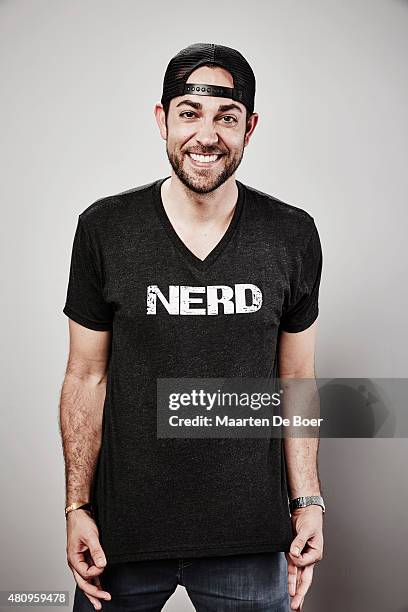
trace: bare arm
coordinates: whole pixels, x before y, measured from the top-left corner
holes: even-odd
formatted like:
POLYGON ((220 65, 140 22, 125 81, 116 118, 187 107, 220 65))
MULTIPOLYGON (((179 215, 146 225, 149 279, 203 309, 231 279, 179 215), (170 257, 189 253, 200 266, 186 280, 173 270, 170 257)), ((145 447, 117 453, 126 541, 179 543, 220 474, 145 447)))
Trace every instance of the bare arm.
MULTIPOLYGON (((61 393, 59 423, 62 440, 65 464, 66 496, 66 506, 77 501, 90 501, 95 468, 101 447, 102 422, 111 342, 111 332, 91 330, 69 319, 70 345, 68 362, 61 393)), ((67 561, 77 583, 97 610, 101 609, 100 599, 110 599, 110 594, 101 588, 100 576, 106 565, 106 558, 99 541, 99 532, 95 522, 85 510, 77 509, 67 514, 67 561)))
MULTIPOLYGON (((319 445, 319 438, 288 437, 284 439, 285 458, 287 469, 289 494, 291 499, 305 495, 321 495, 317 464, 317 457, 319 445)), ((280 378, 315 379, 315 347, 317 327, 317 320, 309 328, 302 332, 296 333, 283 332, 280 339, 279 350, 279 372, 280 378)), ((311 391, 311 384, 307 388, 311 391)))
MULTIPOLYGON (((318 506, 312 505, 305 508, 297 509, 292 514, 292 525, 295 536, 286 557, 288 565, 288 589, 292 599, 291 610, 301 610, 307 592, 312 582, 314 566, 323 557, 323 528, 322 509, 318 506)), ((284 448, 287 471, 289 495, 291 499, 305 495, 321 495, 317 464, 317 457, 319 442, 319 438, 285 437, 284 442, 284 448)), ((283 332, 280 339, 279 350, 279 374, 280 378, 312 379, 315 386, 315 375, 314 362, 317 320, 307 329, 298 333, 283 332)))
POLYGON ((107 331, 103 332, 90 330, 69 319, 70 343, 69 357, 61 393, 59 422, 64 454, 66 487, 66 505, 82 500, 89 501, 93 476, 100 449, 103 408, 106 391, 106 384, 111 338, 111 332, 107 331))

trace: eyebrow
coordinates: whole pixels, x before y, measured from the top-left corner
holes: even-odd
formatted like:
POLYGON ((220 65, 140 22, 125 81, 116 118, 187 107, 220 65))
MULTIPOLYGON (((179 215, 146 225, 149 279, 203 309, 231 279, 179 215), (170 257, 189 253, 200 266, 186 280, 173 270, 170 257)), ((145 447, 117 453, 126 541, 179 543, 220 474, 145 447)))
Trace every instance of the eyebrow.
MULTIPOLYGON (((192 107, 197 110, 201 110, 202 109, 202 105, 201 103, 186 99, 187 100, 183 100, 177 104, 176 108, 177 108, 182 105, 187 105, 192 107)), ((235 109, 242 113, 242 112, 241 108, 237 105, 233 103, 230 104, 220 105, 218 109, 218 112, 224 112, 235 109)))

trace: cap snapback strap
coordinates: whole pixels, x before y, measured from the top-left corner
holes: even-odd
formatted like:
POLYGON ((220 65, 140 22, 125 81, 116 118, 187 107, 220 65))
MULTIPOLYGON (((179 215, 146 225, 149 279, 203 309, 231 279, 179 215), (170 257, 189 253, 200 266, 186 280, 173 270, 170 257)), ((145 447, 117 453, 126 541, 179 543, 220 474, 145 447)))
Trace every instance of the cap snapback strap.
POLYGON ((197 95, 204 95, 229 98, 239 101, 242 100, 242 91, 235 88, 231 88, 219 86, 204 84, 186 83, 184 87, 184 91, 181 95, 185 94, 190 93, 197 95))

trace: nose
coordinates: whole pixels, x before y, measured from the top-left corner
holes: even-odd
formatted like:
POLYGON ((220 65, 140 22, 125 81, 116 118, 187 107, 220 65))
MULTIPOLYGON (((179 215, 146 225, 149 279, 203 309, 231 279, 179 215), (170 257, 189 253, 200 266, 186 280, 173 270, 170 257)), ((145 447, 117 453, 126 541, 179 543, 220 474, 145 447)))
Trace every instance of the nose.
POLYGON ((211 119, 203 120, 198 131, 196 135, 196 139, 203 147, 207 147, 212 146, 218 142, 218 135, 215 128, 214 124, 211 119))

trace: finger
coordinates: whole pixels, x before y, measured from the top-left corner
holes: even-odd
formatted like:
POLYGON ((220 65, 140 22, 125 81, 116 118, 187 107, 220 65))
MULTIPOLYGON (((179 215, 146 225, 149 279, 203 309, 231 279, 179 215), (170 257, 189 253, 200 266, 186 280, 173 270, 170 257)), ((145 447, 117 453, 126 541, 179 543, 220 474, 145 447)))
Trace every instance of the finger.
POLYGON ((311 537, 306 543, 306 545, 301 555, 295 556, 289 553, 293 563, 298 567, 304 567, 308 565, 314 564, 318 562, 322 559, 323 555, 323 542, 316 538, 311 537))
POLYGON ((299 567, 305 567, 305 566, 318 563, 323 557, 323 541, 321 538, 313 537, 308 540, 304 549, 301 555, 298 558, 292 557, 294 563, 299 567))
POLYGON ((75 550, 69 549, 67 556, 68 564, 76 570, 84 579, 87 577, 87 573, 89 568, 89 563, 86 562, 84 552, 80 550, 75 550))
POLYGON ((86 573, 86 574, 82 576, 86 579, 90 578, 97 577, 102 574, 105 568, 105 566, 101 567, 97 567, 94 563, 93 559, 88 549, 85 554, 86 556, 86 560, 88 567, 86 573))
POLYGON ((316 564, 323 558, 320 551, 316 549, 311 549, 303 553, 300 558, 296 559, 295 563, 299 566, 303 567, 316 564))
POLYGON ((107 599, 107 595, 110 595, 106 592, 105 592, 96 585, 83 579, 73 568, 73 574, 79 588, 83 591, 85 595, 88 595, 100 599, 107 599))
POLYGON ((97 568, 94 564, 90 565, 89 563, 84 560, 81 560, 81 558, 78 554, 74 553, 68 559, 70 566, 75 569, 82 578, 86 580, 90 578, 95 577, 103 572, 105 568, 97 568))
POLYGON ((322 560, 323 556, 323 537, 313 537, 308 540, 306 548, 302 555, 302 558, 306 565, 310 565, 312 563, 317 563, 322 560))
POLYGON ((97 611, 102 609, 102 605, 100 601, 97 599, 91 596, 86 593, 84 593, 85 595, 89 600, 97 611))
MULTIPOLYGON (((102 609, 102 606, 101 601, 91 596, 86 593, 84 593, 85 595, 89 600, 97 611, 102 609)), ((98 576, 94 578, 93 577, 92 582, 103 591, 99 576, 98 576)))
POLYGON ((290 610, 291 610, 299 612, 301 608, 300 609, 300 605, 297 604, 294 599, 293 599, 290 605, 290 610))
POLYGON ((301 604, 312 582, 314 565, 306 567, 302 569, 301 575, 301 579, 296 591, 296 594, 292 602, 294 609, 297 609, 301 604))
POLYGON ((89 552, 96 567, 100 568, 104 568, 107 563, 105 555, 103 550, 100 544, 98 537, 94 535, 90 535, 86 540, 88 546, 89 552))
POLYGON ((301 583, 302 577, 302 575, 303 569, 299 568, 297 570, 296 590, 296 592, 297 594, 301 583))
POLYGON ((299 606, 296 606, 296 608, 291 605, 291 609, 294 610, 298 610, 296 611, 301 612, 302 608, 303 608, 304 600, 303 598, 299 606))
POLYGON ((292 604, 291 606, 293 610, 299 610, 297 602, 295 598, 300 585, 301 579, 302 569, 297 568, 297 573, 295 586, 295 590, 292 594, 293 600, 292 599, 292 604))
POLYGON ((297 574, 298 571, 296 566, 288 560, 288 591, 291 597, 295 596, 296 592, 297 574))
POLYGON ((100 588, 102 588, 101 581, 99 576, 97 576, 93 578, 93 583, 100 588))
POLYGON ((306 544, 308 537, 301 532, 295 537, 295 538, 292 542, 290 548, 290 554, 294 557, 298 557, 301 555, 302 551, 306 544))
POLYGON ((76 580, 79 587, 83 590, 85 594, 95 597, 99 599, 109 600, 111 599, 111 595, 96 585, 83 579, 77 572, 73 569, 74 576, 76 580))
POLYGON ((84 579, 95 578, 102 574, 104 570, 104 568, 99 568, 94 565, 90 565, 87 570, 86 574, 82 577, 86 578, 84 579))

